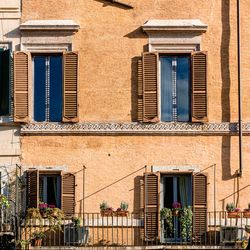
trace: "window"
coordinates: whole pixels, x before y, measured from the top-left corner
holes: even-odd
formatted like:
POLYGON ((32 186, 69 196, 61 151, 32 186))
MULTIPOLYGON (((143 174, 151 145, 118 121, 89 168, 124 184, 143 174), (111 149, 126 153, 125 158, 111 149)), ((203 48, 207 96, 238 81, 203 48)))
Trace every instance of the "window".
POLYGON ((143 53, 142 60, 138 60, 138 120, 145 122, 157 122, 161 121, 166 122, 186 122, 190 121, 195 122, 207 122, 207 52, 193 52, 189 54, 167 55, 157 52, 149 53, 143 53))
POLYGON ((54 205, 62 209, 67 217, 73 216, 75 211, 75 176, 70 173, 64 173, 60 171, 50 171, 28 170, 27 173, 27 207, 29 208, 34 207, 38 207, 39 202, 42 201, 47 203, 51 205, 54 205))
POLYGON ((77 52, 64 52, 60 55, 56 54, 36 55, 35 54, 31 55, 30 52, 15 52, 14 57, 14 122, 28 122, 32 121, 41 122, 57 122, 61 121, 66 122, 78 122, 78 56, 77 52), (32 64, 33 60, 33 70, 31 70, 32 64))
MULTIPOLYGON (((169 242, 169 238, 173 236, 169 234, 161 235, 162 232, 160 226, 161 225, 160 218, 160 211, 162 207, 171 208, 173 202, 177 201, 187 206, 191 205, 193 212, 193 233, 195 237, 204 240, 206 234, 207 226, 207 176, 202 173, 183 173, 179 172, 178 174, 169 172, 169 173, 152 172, 144 174, 144 192, 142 195, 145 201, 144 205, 145 219, 144 228, 145 226, 145 237, 149 240, 154 240, 160 238, 161 242, 169 242)), ((177 230, 173 240, 178 240, 180 236, 179 232, 177 230)), ((175 224, 176 228, 178 228, 179 224, 175 224)))
POLYGON ((10 63, 11 63, 10 56, 10 50, 4 50, 0 48, 0 116, 6 116, 10 114, 10 68, 11 70, 10 63))
POLYGON ((190 121, 190 73, 190 56, 180 55, 173 56, 165 55, 160 57, 160 73, 161 103, 161 121, 177 121, 181 122, 190 121))
POLYGON ((62 88, 63 84, 62 75, 62 55, 49 55, 47 56, 39 55, 33 57, 34 73, 34 121, 40 122, 45 121, 57 122, 62 121, 62 98, 63 92, 62 88))

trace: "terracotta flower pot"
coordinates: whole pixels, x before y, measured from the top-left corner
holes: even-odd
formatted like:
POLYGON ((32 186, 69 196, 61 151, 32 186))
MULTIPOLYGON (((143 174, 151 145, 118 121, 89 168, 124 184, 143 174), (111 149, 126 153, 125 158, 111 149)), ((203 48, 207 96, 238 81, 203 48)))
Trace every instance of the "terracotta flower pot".
POLYGON ((100 210, 101 216, 105 217, 103 216, 112 216, 113 215, 113 211, 111 210, 101 210, 101 212, 100 210))
POLYGON ((243 217, 246 218, 250 218, 250 211, 244 211, 243 213, 243 217))
POLYGON ((176 217, 179 216, 179 210, 177 209, 173 209, 172 212, 172 216, 176 217))
POLYGON ((34 246, 41 246, 42 244, 42 239, 34 239, 34 246))
POLYGON ((122 210, 118 211, 116 211, 115 214, 117 216, 123 217, 127 217, 128 215, 128 211, 122 210))
POLYGON ((228 218, 240 218, 240 213, 238 212, 228 212, 228 218))

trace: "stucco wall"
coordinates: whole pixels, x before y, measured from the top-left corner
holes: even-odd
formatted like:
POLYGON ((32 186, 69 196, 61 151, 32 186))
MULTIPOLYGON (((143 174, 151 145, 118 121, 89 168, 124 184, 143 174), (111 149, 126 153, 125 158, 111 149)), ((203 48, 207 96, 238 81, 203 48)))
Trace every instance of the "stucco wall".
MULTIPOLYGON (((79 103, 80 121, 103 121, 130 122, 136 115, 136 59, 146 48, 148 37, 139 29, 147 19, 199 19, 208 25, 208 31, 202 35, 202 49, 208 51, 208 92, 209 122, 222 122, 237 121, 237 62, 236 17, 236 1, 218 0, 181 0, 177 1, 165 0, 129 0, 135 9, 126 9, 101 0, 78 1, 72 0, 64 1, 42 0, 25 0, 23 4, 23 11, 22 22, 33 19, 72 19, 80 25, 80 30, 74 35, 73 42, 74 50, 79 51, 80 63, 80 96, 79 103)), ((217 209, 224 209, 223 202, 237 201, 236 189, 241 190, 238 205, 244 208, 250 200, 248 181, 250 174, 247 166, 250 156, 250 142, 248 136, 244 137, 244 176, 240 179, 235 178, 235 172, 238 168, 238 137, 224 136, 93 136, 29 136, 22 136, 22 163, 24 167, 66 165, 70 171, 74 172, 82 169, 82 165, 86 165, 85 200, 85 212, 99 211, 99 203, 105 200, 114 207, 118 207, 121 200, 127 200, 130 204, 130 211, 138 209, 135 201, 139 198, 134 194, 138 188, 137 176, 142 176, 143 170, 135 172, 144 166, 159 165, 196 165, 202 170, 213 164, 217 164, 216 177, 216 195, 217 209)), ((243 118, 245 122, 250 120, 249 97, 249 83, 250 73, 248 65, 250 58, 249 50, 250 38, 248 11, 250 4, 248 0, 242 0, 242 60, 243 106, 243 118)), ((209 209, 213 208, 213 169, 209 168, 207 172, 209 176, 209 209)), ((82 198, 82 177, 80 172, 77 176, 77 202, 82 198)))

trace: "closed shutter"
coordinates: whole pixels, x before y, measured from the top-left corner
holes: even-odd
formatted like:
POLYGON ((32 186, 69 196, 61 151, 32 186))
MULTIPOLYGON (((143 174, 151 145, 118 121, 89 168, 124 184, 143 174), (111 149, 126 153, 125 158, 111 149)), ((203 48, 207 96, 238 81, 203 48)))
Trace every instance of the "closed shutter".
POLYGON ((140 59, 138 60, 137 69, 137 78, 138 94, 138 104, 137 102, 138 108, 138 113, 137 118, 138 116, 138 121, 142 122, 143 120, 143 80, 142 63, 142 59, 140 59))
POLYGON ((34 170, 32 171, 28 171, 27 174, 27 207, 30 208, 35 207, 35 209, 38 205, 39 199, 39 172, 38 170, 34 170))
POLYGON ((194 211, 193 218, 193 228, 194 238, 198 241, 204 241, 207 228, 207 176, 201 173, 198 173, 193 175, 193 213, 194 211))
POLYGON ((30 83, 30 53, 26 52, 15 52, 14 55, 14 121, 17 122, 28 122, 29 120, 29 113, 30 83))
POLYGON ((73 174, 69 173, 64 173, 66 174, 62 174, 62 196, 61 203, 62 201, 61 207, 66 217, 71 217, 74 215, 75 211, 75 177, 73 174))
POLYGON ((158 114, 158 54, 154 53, 144 53, 143 55, 142 64, 143 72, 142 76, 143 80, 143 121, 146 122, 157 122, 159 121, 158 114))
POLYGON ((64 60, 63 67, 64 72, 63 77, 63 91, 64 95, 63 96, 64 100, 63 111, 63 121, 66 122, 78 122, 78 53, 76 52, 64 52, 63 57, 63 62, 64 60))
POLYGON ((159 234, 158 230, 159 230, 159 197, 159 179, 158 174, 152 173, 145 173, 144 178, 144 186, 145 190, 144 195, 145 200, 144 213, 144 220, 145 240, 151 241, 155 241, 158 240, 159 234))
POLYGON ((1 50, 0 53, 0 116, 5 115, 9 115, 10 113, 10 85, 11 79, 11 59, 10 50, 1 50))
POLYGON ((208 121, 207 110, 207 52, 194 52, 192 55, 192 122, 206 122, 208 121))

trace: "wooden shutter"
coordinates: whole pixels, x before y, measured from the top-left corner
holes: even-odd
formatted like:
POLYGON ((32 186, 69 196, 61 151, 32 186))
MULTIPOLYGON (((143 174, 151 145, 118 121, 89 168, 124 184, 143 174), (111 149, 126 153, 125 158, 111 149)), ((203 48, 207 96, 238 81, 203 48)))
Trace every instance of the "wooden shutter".
POLYGON ((14 121, 17 122, 27 122, 30 120, 29 117, 29 109, 30 87, 30 53, 28 52, 15 52, 14 55, 14 121))
POLYGON ((66 217, 71 217, 74 215, 75 211, 75 177, 73 174, 69 173, 65 173, 63 174, 62 175, 62 192, 61 207, 66 217))
POLYGON ((138 104, 137 102, 138 108, 138 113, 137 118, 138 116, 138 121, 142 122, 143 120, 143 80, 142 63, 142 59, 139 59, 138 62, 137 67, 138 65, 137 72, 137 76, 138 92, 138 104))
POLYGON ((159 121, 158 114, 158 54, 154 53, 144 53, 142 59, 142 65, 143 71, 142 75, 143 81, 143 87, 142 92, 143 90, 143 121, 146 122, 157 122, 159 121))
POLYGON ((29 208, 33 207, 37 207, 39 202, 39 171, 37 170, 27 171, 27 207, 29 208))
POLYGON ((11 59, 10 50, 0 50, 0 116, 5 115, 9 115, 10 113, 10 94, 11 74, 11 59))
POLYGON ((159 218, 159 179, 158 174, 152 173, 145 173, 144 178, 144 196, 145 200, 144 213, 144 231, 145 239, 149 241, 155 241, 158 239, 159 235, 159 228, 160 230, 159 223, 160 223, 159 218))
POLYGON ((207 52, 194 52, 192 55, 192 122, 205 122, 208 120, 207 113, 207 52))
POLYGON ((63 103, 64 101, 63 110, 63 121, 66 122, 78 122, 78 53, 76 52, 64 52, 63 57, 64 76, 63 79, 63 99, 64 97, 63 103))
POLYGON ((193 213, 194 211, 193 218, 193 230, 194 238, 198 241, 202 241, 204 240, 207 228, 207 176, 201 173, 198 173, 193 175, 193 213))

